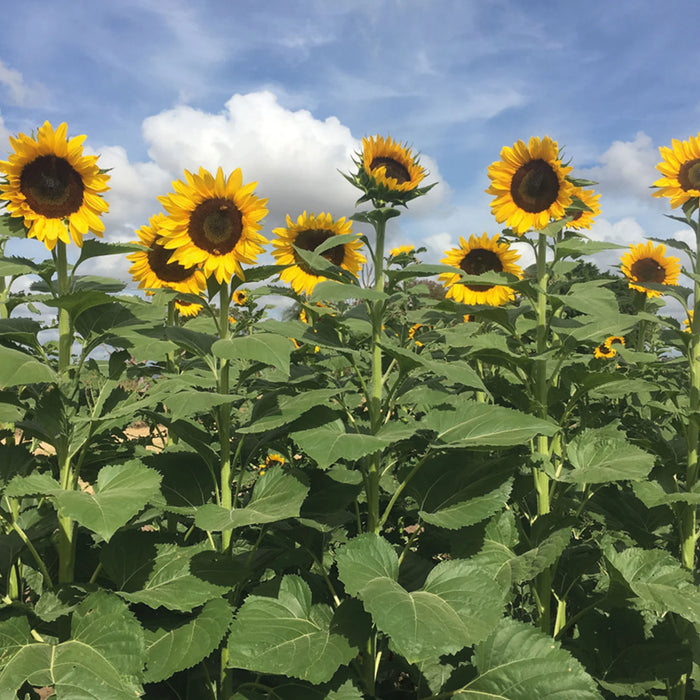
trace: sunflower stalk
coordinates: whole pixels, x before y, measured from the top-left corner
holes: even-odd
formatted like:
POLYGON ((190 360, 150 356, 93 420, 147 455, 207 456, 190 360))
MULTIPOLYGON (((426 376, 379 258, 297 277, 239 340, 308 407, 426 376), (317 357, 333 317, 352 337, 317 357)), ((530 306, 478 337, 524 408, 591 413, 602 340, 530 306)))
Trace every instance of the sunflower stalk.
MULTIPOLYGON (((381 337, 384 304, 382 300, 371 301, 372 339, 370 401, 369 409, 372 434, 376 433, 382 425, 382 405, 383 385, 381 337)), ((365 483, 368 511, 367 532, 376 532, 380 531, 379 496, 379 478, 382 456, 380 452, 370 457, 365 483)), ((393 210, 375 209, 371 218, 376 235, 376 243, 374 251, 374 289, 379 292, 384 292, 384 255, 386 222, 389 217, 388 212, 393 210)))
MULTIPOLYGON (((692 491, 698 479, 698 443, 700 431, 700 324, 697 319, 700 319, 700 282, 698 278, 700 271, 700 255, 696 253, 694 261, 694 290, 693 319, 690 325, 691 337, 689 347, 690 386, 689 391, 689 414, 686 434, 687 446, 686 491, 692 491)), ((696 505, 691 502, 683 505, 680 517, 681 557, 682 565, 692 572, 695 567, 695 552, 697 536, 696 505)), ((700 254, 700 208, 698 214, 698 223, 694 226, 696 237, 696 251, 700 254)))
MULTIPOLYGON (((546 263, 547 245, 547 236, 543 233, 539 233, 536 255, 537 293, 535 308, 537 324, 536 331, 535 389, 535 408, 540 418, 546 419, 548 415, 547 358, 547 288, 549 277, 546 263)), ((538 606, 540 630, 550 634, 551 621, 550 604, 552 592, 552 571, 547 569, 538 575, 535 581, 535 594, 538 606)), ((542 467, 533 466, 533 477, 537 500, 537 517, 547 515, 550 511, 550 480, 542 467)), ((539 461, 542 465, 549 460, 549 438, 544 435, 537 435, 535 445, 535 451, 539 461)))

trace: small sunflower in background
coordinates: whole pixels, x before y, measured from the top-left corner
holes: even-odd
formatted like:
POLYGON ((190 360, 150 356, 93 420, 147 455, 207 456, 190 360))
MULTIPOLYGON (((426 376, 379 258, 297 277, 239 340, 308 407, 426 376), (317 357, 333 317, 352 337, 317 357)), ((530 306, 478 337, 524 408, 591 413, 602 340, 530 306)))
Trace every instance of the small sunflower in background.
POLYGON ((659 297, 661 292, 646 288, 645 284, 677 285, 681 270, 679 257, 666 256, 666 247, 662 243, 655 246, 652 241, 629 246, 631 250, 621 256, 621 271, 628 279, 628 286, 646 294, 648 298, 659 297))
POLYGON ((138 251, 125 256, 134 264, 128 269, 140 289, 170 288, 183 293, 198 294, 206 288, 206 279, 201 269, 197 266, 186 267, 180 263, 172 261, 172 251, 163 246, 160 237, 162 223, 165 219, 164 214, 157 214, 149 218, 149 223, 136 231, 140 244, 148 248, 148 251, 138 251))
POLYGON ((415 250, 415 246, 410 244, 404 245, 393 248, 389 251, 389 257, 392 258, 396 257, 400 255, 404 255, 412 254, 415 250))
POLYGON ((501 160, 491 164, 487 170, 492 185, 485 191, 495 197, 491 204, 492 213, 498 223, 504 223, 520 236, 531 229, 541 230, 553 219, 563 218, 575 192, 575 186, 566 179, 572 168, 561 163, 557 142, 546 136, 544 138, 532 137, 527 144, 520 140, 511 147, 504 147, 500 152, 501 160))
POLYGON ((567 228, 577 230, 590 229, 595 218, 600 214, 601 210, 599 202, 600 195, 591 190, 585 190, 581 189, 574 192, 573 196, 579 199, 589 210, 575 209, 567 209, 566 214, 573 217, 571 221, 567 224, 567 228))
POLYGON ((625 341, 624 337, 620 336, 610 336, 605 340, 604 344, 606 347, 611 348, 616 344, 621 344, 619 345, 625 346, 625 341))
POLYGON ((687 318, 683 320, 683 332, 691 332, 694 313, 693 309, 689 309, 688 312, 687 318))
POLYGON ((172 182, 175 192, 158 198, 168 214, 162 224, 161 236, 164 247, 173 251, 172 260, 188 267, 201 266, 206 277, 214 276, 219 284, 229 283, 234 274, 241 279, 245 279, 241 263, 253 265, 267 240, 257 232, 263 227, 259 222, 267 215, 266 201, 253 194, 257 182, 243 184, 241 169, 236 169, 227 178, 220 167, 215 176, 201 167, 196 175, 185 170, 186 181, 178 180, 172 182))
POLYGON ((614 357, 617 355, 617 351, 613 348, 604 343, 597 346, 594 350, 594 357, 597 359, 609 359, 614 357))
POLYGON ((286 463, 286 459, 281 455, 277 453, 272 453, 267 455, 266 459, 264 464, 260 464, 258 468, 260 475, 264 475, 267 469, 276 466, 282 466, 286 463))
POLYGON ((354 162, 358 169, 356 174, 345 176, 350 182, 365 193, 358 203, 370 200, 395 204, 405 204, 409 201, 424 194, 434 186, 418 187, 426 175, 426 171, 420 164, 419 156, 413 154, 409 147, 393 140, 390 136, 384 137, 378 135, 374 137, 364 137, 362 143, 362 151, 354 162))
MULTIPOLYGON (((500 236, 496 235, 489 239, 488 234, 484 233, 480 238, 472 234, 468 241, 460 236, 460 247, 446 251, 446 257, 440 262, 460 269, 468 275, 480 275, 489 271, 510 273, 521 279, 523 271, 515 262, 521 257, 517 252, 511 249, 507 243, 498 241, 500 236)), ((447 289, 446 296, 464 304, 500 306, 514 299, 516 294, 510 287, 503 285, 479 284, 459 284, 460 274, 442 273, 439 278, 447 289)))
POLYGON ((105 227, 99 216, 108 211, 108 205, 101 195, 108 190, 109 176, 97 166, 98 156, 83 156, 82 144, 86 137, 82 135, 67 139, 67 123, 60 124, 55 131, 47 120, 37 131, 36 139, 21 133, 16 138, 10 137, 10 143, 14 152, 10 154, 7 161, 0 161, 0 171, 6 176, 7 182, 0 185, 0 199, 5 200, 7 209, 12 217, 22 217, 29 238, 37 238, 50 250, 54 249, 59 239, 67 245, 72 238, 77 246, 82 246, 83 236, 90 232, 101 237, 105 227))
MULTIPOLYGON (((314 273, 295 251, 294 246, 309 251, 314 251, 323 243, 335 236, 352 233, 352 222, 343 218, 334 221, 330 214, 322 213, 317 216, 313 213, 309 215, 305 212, 294 221, 287 215, 285 228, 276 228, 272 232, 279 237, 272 241, 272 253, 278 265, 291 265, 280 273, 280 279, 290 284, 293 290, 299 294, 303 293, 310 294, 318 283, 328 278, 314 273)), ((320 255, 331 263, 357 276, 366 259, 359 251, 363 242, 358 238, 326 250, 320 255)))
POLYGON ((695 137, 691 137, 686 141, 672 140, 672 146, 658 148, 663 159, 656 167, 663 176, 653 184, 659 189, 651 194, 655 197, 668 197, 672 208, 675 208, 694 198, 700 198, 700 133, 695 137))
POLYGON ((423 343, 415 338, 417 332, 422 328, 422 324, 417 323, 409 328, 408 334, 408 338, 414 342, 418 347, 423 347, 423 343))
POLYGON ((246 304, 248 297, 247 293, 243 290, 237 290, 233 292, 232 301, 238 306, 242 306, 246 304))
POLYGON ((176 299, 174 303, 175 308, 182 317, 193 317, 197 316, 204 306, 193 302, 176 299))

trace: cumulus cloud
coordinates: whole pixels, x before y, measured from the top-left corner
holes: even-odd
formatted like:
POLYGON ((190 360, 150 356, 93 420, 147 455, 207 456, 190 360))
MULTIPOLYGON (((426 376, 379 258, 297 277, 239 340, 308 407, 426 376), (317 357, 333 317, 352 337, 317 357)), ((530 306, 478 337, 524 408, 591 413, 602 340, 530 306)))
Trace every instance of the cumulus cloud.
POLYGON ((582 176, 598 182, 597 190, 605 196, 630 198, 642 201, 646 205, 653 203, 650 187, 660 174, 654 169, 659 160, 658 150, 653 146, 651 138, 640 130, 633 141, 615 141, 598 159, 601 165, 580 171, 582 176))
POLYGON ((40 84, 28 85, 20 72, 7 66, 4 62, 0 61, 0 85, 4 86, 9 96, 9 102, 15 106, 24 107, 32 106, 40 103, 45 96, 45 90, 40 84))

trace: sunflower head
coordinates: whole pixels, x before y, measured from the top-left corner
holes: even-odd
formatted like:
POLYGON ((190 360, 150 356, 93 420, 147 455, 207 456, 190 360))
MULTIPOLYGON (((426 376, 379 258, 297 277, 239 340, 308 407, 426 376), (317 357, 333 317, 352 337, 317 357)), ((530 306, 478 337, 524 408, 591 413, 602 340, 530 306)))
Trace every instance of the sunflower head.
POLYGON ((408 333, 408 338, 413 341, 418 347, 422 347, 423 343, 415 338, 416 334, 422 327, 423 324, 417 323, 409 328, 408 333))
POLYGON ((572 167, 562 165, 557 142, 547 136, 543 138, 532 137, 527 144, 520 140, 511 147, 504 147, 501 151, 501 160, 491 164, 487 170, 492 185, 485 191, 495 196, 491 204, 492 213, 498 223, 504 223, 520 236, 531 229, 541 230, 553 219, 560 219, 565 216, 567 207, 571 204, 575 186, 566 178, 572 167))
POLYGON ((647 288, 645 284, 677 285, 681 270, 680 261, 677 257, 666 256, 666 248, 662 243, 655 246, 652 241, 629 246, 630 250, 621 257, 621 270, 628 279, 629 287, 644 293, 651 298, 660 296, 661 292, 647 288))
MULTIPOLYGON (((507 243, 499 242, 498 234, 489 239, 486 232, 480 238, 472 234, 468 241, 460 236, 460 247, 446 251, 446 257, 441 261, 445 264, 458 268, 468 275, 480 275, 489 271, 510 273, 521 279, 523 270, 515 263, 521 256, 510 248, 507 243)), ((503 285, 479 284, 459 284, 460 274, 442 273, 439 278, 447 288, 446 296, 464 304, 499 306, 514 299, 515 293, 510 287, 503 285)))
POLYGON ((615 344, 619 344, 625 347, 625 341, 624 337, 620 336, 610 336, 605 340, 604 345, 610 349, 615 344))
POLYGON ((423 195, 435 185, 423 187, 418 186, 426 175, 426 171, 420 164, 418 155, 414 155, 408 146, 393 141, 391 137, 377 137, 364 137, 362 144, 362 152, 357 154, 357 159, 354 161, 358 171, 353 175, 345 175, 346 179, 365 193, 357 202, 372 201, 376 203, 400 204, 404 205, 409 201, 423 195))
MULTIPOLYGON (((287 215, 287 227, 273 229, 278 238, 272 241, 273 249, 272 254, 276 259, 277 264, 291 266, 280 272, 280 278, 291 285, 295 292, 310 294, 315 286, 326 278, 314 273, 298 254, 295 247, 314 252, 319 246, 335 236, 352 233, 352 222, 343 218, 334 221, 330 214, 322 213, 317 216, 313 213, 309 215, 305 211, 295 222, 287 215)), ((356 276, 366 259, 358 250, 363 246, 359 237, 321 252, 323 258, 356 276)))
POLYGON ((4 200, 11 216, 23 218, 24 225, 28 230, 27 235, 43 242, 49 250, 53 250, 58 240, 67 244, 72 239, 78 246, 82 246, 83 236, 89 232, 101 237, 105 227, 99 215, 108 212, 108 205, 101 196, 108 188, 109 176, 98 168, 96 156, 83 156, 82 144, 86 135, 67 138, 67 124, 62 122, 55 131, 47 120, 38 130, 36 139, 21 133, 16 138, 10 137, 12 152, 7 161, 0 161, 0 172, 5 175, 6 182, 0 185, 0 199, 4 200))
POLYGON ((241 306, 245 305, 248 297, 247 294, 243 289, 234 291, 232 296, 232 300, 236 305, 241 306))
POLYGON ((175 308, 182 317, 193 317, 197 316, 204 306, 193 302, 191 302, 177 299, 174 303, 175 308))
POLYGON ((243 184, 241 170, 237 169, 226 178, 221 167, 214 176, 201 167, 196 175, 185 170, 185 181, 178 180, 173 182, 175 192, 158 198, 168 213, 162 224, 161 236, 165 247, 173 251, 172 260, 188 267, 201 266, 206 277, 214 276, 219 284, 229 283, 234 274, 244 280, 244 273, 240 263, 255 264, 257 256, 263 251, 262 245, 268 241, 258 233, 262 226, 259 222, 267 214, 266 199, 261 199, 253 194, 256 183, 243 184))
POLYGON ((164 247, 160 238, 160 230, 165 217, 162 213, 149 218, 149 223, 136 231, 140 244, 148 248, 148 250, 135 252, 125 256, 134 263, 128 271, 139 284, 139 288, 170 288, 183 293, 198 294, 206 288, 206 278, 198 266, 186 267, 179 263, 171 261, 173 251, 164 247))
POLYGON ((590 229, 595 218, 599 215, 601 210, 599 202, 600 194, 596 195, 593 190, 586 190, 580 188, 574 191, 573 196, 572 206, 566 209, 566 215, 574 218, 567 224, 567 228, 577 230, 590 229))
POLYGON ((694 313, 693 309, 689 309, 688 312, 687 318, 683 320, 683 332, 691 332, 694 313))
POLYGON ((407 245, 404 245, 393 248, 389 251, 389 257, 394 258, 401 255, 408 255, 414 253, 415 249, 415 246, 411 244, 407 245))
POLYGON ((608 359, 612 358, 617 355, 617 351, 613 348, 604 343, 595 348, 593 354, 596 359, 608 359))
POLYGON ((689 200, 700 198, 700 133, 695 137, 691 137, 686 141, 672 140, 672 147, 660 147, 660 153, 663 161, 655 167, 664 176, 653 183, 658 189, 651 195, 657 197, 669 197, 672 209, 682 205, 689 200))
POLYGON ((267 469, 274 466, 281 466, 285 464, 286 460, 283 456, 277 453, 271 453, 266 456, 264 464, 260 464, 258 467, 260 475, 264 475, 267 469))

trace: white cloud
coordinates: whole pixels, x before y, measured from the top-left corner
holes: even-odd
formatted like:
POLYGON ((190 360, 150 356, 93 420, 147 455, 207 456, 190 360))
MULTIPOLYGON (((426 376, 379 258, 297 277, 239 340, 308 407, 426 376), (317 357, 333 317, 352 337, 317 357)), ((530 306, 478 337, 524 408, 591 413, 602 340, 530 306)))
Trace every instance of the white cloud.
POLYGON ((652 204, 651 189, 652 184, 661 175, 654 169, 659 160, 658 150, 652 145, 651 137, 640 131, 633 141, 616 141, 597 159, 602 165, 580 170, 582 176, 598 182, 597 190, 603 194, 603 200, 607 195, 642 200, 646 206, 652 204))
POLYGON ((14 105, 20 107, 27 107, 39 104, 45 97, 45 89, 41 86, 36 84, 31 86, 26 84, 22 75, 20 72, 7 66, 4 62, 0 61, 0 85, 4 86, 9 94, 9 102, 14 105))

